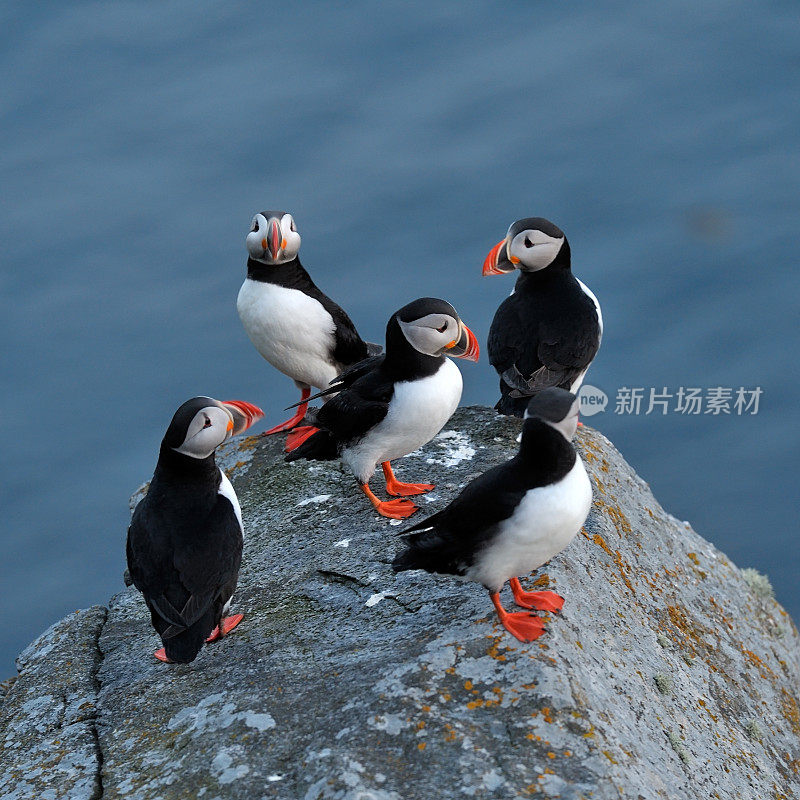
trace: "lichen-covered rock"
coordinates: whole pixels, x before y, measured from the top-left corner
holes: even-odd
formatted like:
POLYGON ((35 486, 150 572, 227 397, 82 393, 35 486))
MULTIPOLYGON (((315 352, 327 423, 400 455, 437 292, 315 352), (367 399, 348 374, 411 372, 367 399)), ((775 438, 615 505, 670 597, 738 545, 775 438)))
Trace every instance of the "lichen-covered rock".
MULTIPOLYGON (((550 586, 567 598, 563 612, 550 618, 545 636, 524 646, 499 627, 483 588, 417 572, 394 575, 390 566, 401 528, 377 516, 346 473, 335 464, 283 463, 281 437, 252 437, 229 444, 222 457, 242 502, 246 532, 244 565, 234 606, 246 619, 228 639, 206 648, 191 666, 165 666, 151 657, 158 644, 141 598, 132 588, 114 597, 108 611, 91 608, 57 624, 20 656, 20 673, 0 710, 0 787, 1 798, 254 798, 397 800, 468 797, 653 798, 788 798, 800 795, 800 638, 788 615, 752 575, 745 576, 716 549, 664 510, 603 435, 583 427, 577 441, 594 485, 594 507, 581 537, 528 583, 550 586)), ((422 503, 423 513, 440 509, 469 479, 513 453, 520 423, 482 408, 461 409, 435 441, 396 465, 402 480, 431 480, 439 485, 422 503)))

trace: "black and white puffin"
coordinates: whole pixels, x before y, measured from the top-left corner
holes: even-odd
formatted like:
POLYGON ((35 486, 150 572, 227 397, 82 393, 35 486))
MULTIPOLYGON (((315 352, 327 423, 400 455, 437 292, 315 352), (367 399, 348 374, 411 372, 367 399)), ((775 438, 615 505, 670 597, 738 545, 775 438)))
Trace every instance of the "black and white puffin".
POLYGON ((132 582, 142 593, 151 614, 152 623, 165 646, 154 654, 164 662, 188 663, 194 660, 203 644, 226 635, 242 620, 242 614, 225 617, 237 583, 243 544, 242 516, 237 497, 229 480, 215 463, 215 449, 232 435, 239 434, 264 415, 258 407, 241 401, 220 401, 203 396, 190 399, 177 410, 162 441, 157 465, 147 493, 135 509, 127 535, 127 562, 132 582))
POLYGON ((570 247, 565 235, 557 226, 543 218, 533 217, 518 220, 511 225, 505 238, 490 251, 483 264, 483 275, 503 274, 517 269, 520 273, 512 293, 499 307, 493 319, 488 338, 488 359, 500 376, 501 397, 495 407, 500 413, 522 417, 531 396, 545 388, 555 386, 577 393, 586 373, 600 346, 603 328, 601 309, 595 295, 572 274, 570 247))
POLYGON ((247 276, 238 294, 237 309, 246 332, 259 353, 277 369, 292 379, 301 391, 301 401, 295 416, 265 432, 270 434, 293 429, 304 417, 312 386, 323 390, 346 368, 380 351, 380 347, 363 342, 346 312, 318 288, 300 262, 298 255, 301 239, 292 215, 282 211, 265 211, 254 215, 246 241, 248 251, 247 276))
POLYGON ((471 482, 447 507, 403 532, 409 536, 407 549, 398 554, 393 563, 395 571, 419 569, 434 573, 458 575, 480 583, 487 589, 502 625, 520 641, 532 641, 544 632, 544 622, 535 615, 523 612, 508 613, 502 606, 499 594, 505 582, 509 581, 516 604, 524 608, 556 612, 563 606, 563 598, 551 591, 525 592, 517 576, 528 574, 550 560, 567 546, 581 529, 590 509, 592 495, 590 481, 571 441, 577 427, 579 403, 573 394, 558 388, 546 388, 529 401, 518 454, 508 461, 489 470, 471 482))
POLYGON ((362 490, 382 516, 398 519, 409 517, 418 509, 407 497, 434 489, 432 484, 404 484, 395 478, 389 461, 408 454, 431 440, 443 427, 458 407, 463 385, 460 371, 446 356, 478 361, 479 349, 477 340, 448 302, 434 298, 420 298, 393 313, 387 325, 385 355, 373 357, 343 373, 327 391, 339 393, 315 413, 314 426, 286 457, 289 462, 299 458, 329 460, 340 457, 358 480, 362 490), (382 463, 387 492, 399 499, 380 501, 370 489, 368 483, 378 463, 382 463))

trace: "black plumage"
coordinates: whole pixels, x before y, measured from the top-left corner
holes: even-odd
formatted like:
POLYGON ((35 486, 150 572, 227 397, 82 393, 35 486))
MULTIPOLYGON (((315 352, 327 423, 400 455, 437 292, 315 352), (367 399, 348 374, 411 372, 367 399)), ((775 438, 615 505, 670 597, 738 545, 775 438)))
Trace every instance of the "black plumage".
POLYGON ((390 462, 417 449, 436 435, 454 412, 461 397, 462 375, 446 356, 477 360, 479 348, 474 334, 463 324, 454 308, 448 302, 434 298, 421 298, 403 307, 392 315, 387 325, 385 355, 368 358, 340 374, 320 396, 338 393, 320 409, 307 416, 307 425, 293 431, 287 444, 287 461, 302 459, 330 460, 340 457, 357 479, 362 490, 379 514, 396 519, 406 518, 419 509, 406 497, 431 491, 433 484, 400 482, 395 478, 390 462), (380 501, 368 485, 378 463, 383 467, 387 493, 399 499, 380 501))
MULTIPOLYGON (((243 536, 235 495, 216 464, 214 449, 206 457, 200 458, 178 452, 194 419, 212 404, 235 411, 232 407, 203 396, 186 402, 177 412, 161 444, 157 465, 146 495, 136 507, 127 534, 127 564, 132 582, 143 595, 151 615, 152 623, 162 640, 168 660, 187 664, 194 660, 207 638, 220 623, 225 608, 235 591, 242 556, 243 536)), ((232 433, 246 429, 257 418, 255 407, 239 403, 254 411, 250 419, 235 417, 235 423, 223 417, 217 441, 212 442, 213 449, 232 433)))
MULTIPOLYGON (((259 261, 250 256, 247 263, 247 277, 252 280, 271 283, 285 288, 298 290, 318 301, 330 315, 334 323, 335 347, 331 354, 332 360, 342 365, 352 365, 380 351, 380 346, 365 342, 358 333, 349 315, 334 301, 318 288, 308 272, 302 265, 298 256, 284 263, 268 264, 259 261)), ((266 215, 271 212, 262 212, 266 215)))
POLYGON ((557 612, 562 608, 565 599, 551 591, 526 592, 517 577, 537 569, 563 550, 573 539, 585 520, 591 505, 591 484, 571 442, 577 426, 578 402, 575 396, 562 389, 549 387, 529 401, 518 453, 507 462, 491 469, 471 482, 445 509, 404 531, 408 545, 393 561, 394 571, 421 569, 434 573, 459 575, 480 583, 487 589, 502 625, 520 641, 533 641, 545 631, 543 619, 525 612, 508 613, 503 606, 499 594, 505 583, 509 583, 516 604, 524 609, 557 612))
POLYGON ((300 459, 331 460, 336 458, 344 447, 357 441, 386 418, 396 382, 420 379, 436 373, 445 359, 444 355, 428 355, 414 348, 403 334, 398 319, 406 322, 437 311, 457 316, 455 310, 448 303, 432 298, 422 298, 402 308, 389 319, 386 330, 386 350, 384 354, 371 356, 343 371, 329 388, 312 396, 309 400, 332 394, 337 394, 315 412, 311 421, 320 430, 285 457, 288 462, 300 459))
POLYGON ((517 259, 513 266, 504 247, 497 253, 499 272, 520 269, 514 291, 499 307, 492 321, 488 339, 489 361, 499 374, 501 397, 495 407, 500 413, 522 417, 531 396, 548 387, 557 387, 576 392, 582 378, 598 351, 602 332, 602 323, 596 303, 572 273, 570 246, 562 231, 547 220, 529 217, 511 225, 506 241, 507 245, 521 232, 528 229, 539 230, 549 236, 563 239, 563 244, 551 263, 542 269, 529 270, 517 259))
MULTIPOLYGON (((570 472, 577 457, 573 446, 554 428, 537 417, 524 421, 521 446, 518 453, 510 460, 490 469, 469 483, 461 493, 444 509, 402 532, 407 537, 407 548, 396 556, 392 564, 395 571, 418 569, 441 574, 464 575, 497 533, 499 523, 510 518, 528 491, 558 482, 570 472)), ((498 591, 500 587, 486 586, 491 592, 498 591)))

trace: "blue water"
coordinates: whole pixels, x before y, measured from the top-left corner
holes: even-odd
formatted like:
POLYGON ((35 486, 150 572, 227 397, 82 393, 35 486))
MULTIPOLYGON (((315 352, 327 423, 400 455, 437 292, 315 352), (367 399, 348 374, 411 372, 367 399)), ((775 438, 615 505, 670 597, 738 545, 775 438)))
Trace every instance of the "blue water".
MULTIPOLYGON (((76 608, 103 601, 121 586, 129 494, 151 474, 160 438, 176 406, 196 393, 262 404, 272 424, 296 397, 292 384, 259 358, 238 323, 234 302, 245 268, 244 237, 255 209, 291 209, 303 235, 302 258, 322 287, 345 305, 365 336, 378 341, 390 312, 420 294, 446 297, 484 341, 494 309, 511 288, 511 278, 480 278, 482 258, 517 216, 546 215, 568 232, 575 271, 600 297, 606 318, 606 339, 587 380, 611 396, 609 408, 589 421, 611 437, 668 508, 743 565, 768 572, 784 605, 799 618, 797 507, 797 235, 800 216, 800 20, 795 2, 532 3, 220 3, 3 3, 0 12, 2 94, 0 136, 3 358, 1 381, 2 488, 0 674, 11 674, 14 654, 51 622, 76 608), (615 415, 613 398, 620 387, 763 387, 757 416, 615 415)), ((465 365, 465 403, 494 403, 497 380, 485 361, 465 365)))

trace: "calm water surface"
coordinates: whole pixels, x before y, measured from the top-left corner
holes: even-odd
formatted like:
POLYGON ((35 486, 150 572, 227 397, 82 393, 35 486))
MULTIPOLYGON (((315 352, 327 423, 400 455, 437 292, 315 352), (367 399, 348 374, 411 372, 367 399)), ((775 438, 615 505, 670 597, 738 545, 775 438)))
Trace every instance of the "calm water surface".
MULTIPOLYGON (((4 450, 2 464, 0 677, 12 673, 14 655, 47 625, 75 608, 103 602, 121 586, 129 494, 152 472, 159 441, 176 406, 195 393, 246 399, 263 405, 272 424, 296 395, 292 384, 259 358, 238 323, 234 302, 245 268, 244 238, 253 211, 278 207, 293 211, 303 235, 302 258, 322 287, 345 304, 365 336, 379 340, 390 312, 423 293, 448 298, 484 342, 494 309, 511 288, 511 278, 480 279, 482 258, 516 217, 544 214, 569 235, 575 271, 602 299, 607 335, 588 381, 611 395, 610 408, 590 420, 614 441, 672 513, 692 524, 740 564, 768 572, 784 605, 799 618, 797 508, 797 272, 800 27, 795 2, 578 2, 568 5, 477 3, 224 4, 178 0, 147 3, 4 3, 0 9, 2 88, 0 139, 3 358, 0 425, 4 450), (619 387, 763 387, 757 416, 615 415, 612 408, 619 387)), ((465 403, 493 403, 497 380, 485 361, 465 367, 465 403)))

